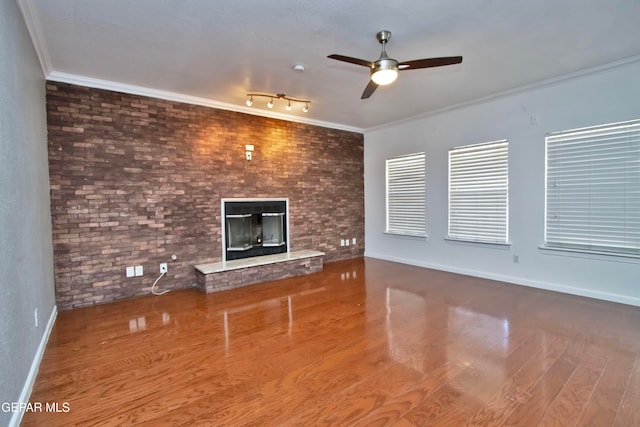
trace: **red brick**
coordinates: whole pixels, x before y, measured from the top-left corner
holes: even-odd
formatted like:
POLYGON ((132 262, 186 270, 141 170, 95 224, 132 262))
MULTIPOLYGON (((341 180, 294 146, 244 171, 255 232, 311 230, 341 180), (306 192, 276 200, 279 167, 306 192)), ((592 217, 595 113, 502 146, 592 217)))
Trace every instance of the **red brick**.
POLYGON ((362 256, 364 244, 363 134, 169 101, 47 81, 49 159, 57 305, 60 310, 148 294, 161 262, 169 262, 169 275, 161 280, 164 289, 190 288, 196 281, 195 265, 221 259, 220 197, 288 197, 290 201, 290 250, 323 250, 327 262, 362 256), (144 265, 144 277, 125 278, 125 266, 144 265), (245 144, 255 145, 254 160, 247 162, 244 157, 245 144), (340 239, 357 237, 357 246, 339 247, 340 239), (179 256, 176 262, 169 260, 172 254, 179 256), (77 113, 82 104, 82 115, 77 113))

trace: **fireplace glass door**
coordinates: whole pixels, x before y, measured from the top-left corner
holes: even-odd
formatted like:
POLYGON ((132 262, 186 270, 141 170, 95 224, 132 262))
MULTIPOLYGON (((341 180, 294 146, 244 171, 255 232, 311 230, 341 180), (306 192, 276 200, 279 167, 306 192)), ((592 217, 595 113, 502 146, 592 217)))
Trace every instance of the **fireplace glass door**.
POLYGON ((281 246, 285 244, 284 235, 284 213, 262 213, 262 232, 263 246, 281 246))
POLYGON ((227 251, 244 251, 252 248, 252 227, 251 214, 242 214, 238 215, 226 215, 228 244, 227 251))

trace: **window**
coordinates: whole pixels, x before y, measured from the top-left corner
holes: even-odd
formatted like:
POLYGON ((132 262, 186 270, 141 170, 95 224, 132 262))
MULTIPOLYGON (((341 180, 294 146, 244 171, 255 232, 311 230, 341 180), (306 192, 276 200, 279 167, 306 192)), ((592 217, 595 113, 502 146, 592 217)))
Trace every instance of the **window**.
POLYGON ((388 233, 415 236, 426 236, 425 221, 425 153, 416 153, 410 155, 393 158, 386 161, 386 206, 387 210, 386 231, 388 233))
POLYGON ((546 185, 545 246, 552 248, 559 248, 637 256, 640 252, 640 120, 584 128, 548 134, 546 138, 546 185))
POLYGON ((492 142, 458 147, 449 151, 449 215, 448 238, 452 239, 478 242, 508 244, 508 144, 506 140, 492 142))

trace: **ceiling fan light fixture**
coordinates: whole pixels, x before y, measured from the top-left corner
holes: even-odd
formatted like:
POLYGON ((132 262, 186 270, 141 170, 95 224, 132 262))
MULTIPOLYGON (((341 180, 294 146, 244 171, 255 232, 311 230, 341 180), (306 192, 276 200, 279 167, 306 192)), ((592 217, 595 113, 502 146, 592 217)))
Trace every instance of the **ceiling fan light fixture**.
POLYGON ((309 111, 309 107, 307 102, 304 107, 303 106, 302 111, 306 113, 307 112, 309 111))
POLYGON ((393 83, 397 79, 398 73, 396 70, 378 70, 372 74, 371 79, 378 85, 387 85, 393 83))
POLYGON ((271 98, 269 102, 267 104, 268 108, 273 108, 274 103, 273 102, 273 98, 271 98))
POLYGON ((381 59, 376 62, 374 68, 372 69, 371 78, 377 85, 387 85, 393 83, 397 79, 398 75, 398 65, 396 60, 390 59, 381 59))
POLYGON ((291 104, 291 102, 289 101, 285 108, 286 108, 287 111, 290 111, 292 107, 291 104))
POLYGON ((251 107, 253 103, 253 98, 251 95, 250 98, 246 101, 246 105, 249 107, 251 107))

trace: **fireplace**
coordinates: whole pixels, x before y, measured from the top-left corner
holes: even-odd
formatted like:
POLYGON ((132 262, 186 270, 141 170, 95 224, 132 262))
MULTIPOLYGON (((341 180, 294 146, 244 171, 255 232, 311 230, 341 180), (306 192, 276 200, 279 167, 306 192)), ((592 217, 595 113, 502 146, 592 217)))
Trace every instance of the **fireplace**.
POLYGON ((222 225, 223 257, 224 261, 288 252, 289 248, 288 241, 288 199, 222 199, 222 225))

